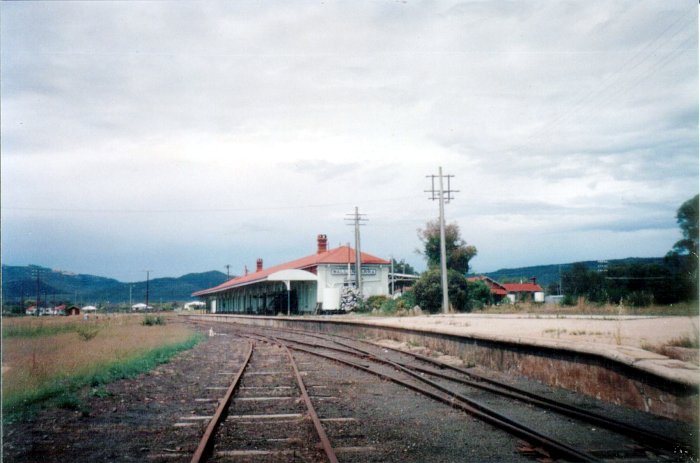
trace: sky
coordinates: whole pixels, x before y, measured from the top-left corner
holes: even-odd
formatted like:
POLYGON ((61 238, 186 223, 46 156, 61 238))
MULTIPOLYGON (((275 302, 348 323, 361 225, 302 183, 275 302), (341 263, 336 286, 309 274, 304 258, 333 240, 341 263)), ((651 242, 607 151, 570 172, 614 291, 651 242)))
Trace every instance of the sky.
POLYGON ((134 281, 158 277, 213 270, 240 274, 262 257, 267 267, 316 252, 316 234, 327 234, 330 246, 355 242, 347 217, 357 208, 368 220, 361 230, 362 251, 386 258, 393 256, 424 270, 417 230, 438 216, 438 204, 425 193, 440 166, 451 178, 454 200, 445 206, 446 221, 458 223, 464 240, 478 249, 470 269, 478 272, 540 264, 665 255, 681 236, 675 217, 678 206, 698 192, 698 5, 694 0, 498 1, 92 2, 1 2, 0 7, 1 187, 2 264, 31 264, 134 281))

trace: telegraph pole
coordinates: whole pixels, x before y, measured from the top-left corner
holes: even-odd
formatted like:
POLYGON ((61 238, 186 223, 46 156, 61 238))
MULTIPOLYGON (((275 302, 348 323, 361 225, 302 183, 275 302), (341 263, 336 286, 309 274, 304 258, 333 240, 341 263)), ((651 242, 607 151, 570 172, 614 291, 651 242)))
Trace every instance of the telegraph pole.
POLYGON ((230 269, 231 265, 230 264, 226 264, 225 267, 227 271, 227 279, 231 278, 230 277, 230 269))
POLYGON ((351 221, 355 228, 355 255, 356 287, 361 298, 363 293, 362 289, 361 266, 361 254, 360 231, 360 226, 365 225, 361 222, 367 222, 366 214, 360 214, 357 205, 353 214, 345 214, 349 217, 344 220, 351 221))
POLYGON ((431 179, 431 190, 424 191, 431 193, 431 200, 439 199, 440 247, 442 294, 443 292, 442 303, 443 313, 447 314, 449 310, 448 281, 447 277, 446 254, 445 231, 445 224, 444 205, 453 199, 452 193, 458 192, 458 190, 451 190, 450 185, 450 179, 454 177, 453 175, 442 175, 442 167, 439 167, 438 175, 428 175, 427 177, 431 179), (438 179, 438 191, 436 191, 435 184, 436 176, 438 179), (445 191, 443 178, 447 180, 447 188, 445 191))
POLYGON ((395 285, 394 280, 395 282, 394 267, 394 261, 393 254, 390 258, 391 266, 390 270, 391 274, 391 294, 393 297, 395 290, 395 285))
POLYGON ((149 282, 150 270, 145 270, 145 271, 147 274, 146 286, 145 299, 146 309, 145 307, 146 312, 148 310, 149 302, 149 282))
POLYGON ((41 269, 37 267, 37 268, 32 271, 36 278, 36 296, 35 315, 39 317, 40 297, 40 277, 41 269))

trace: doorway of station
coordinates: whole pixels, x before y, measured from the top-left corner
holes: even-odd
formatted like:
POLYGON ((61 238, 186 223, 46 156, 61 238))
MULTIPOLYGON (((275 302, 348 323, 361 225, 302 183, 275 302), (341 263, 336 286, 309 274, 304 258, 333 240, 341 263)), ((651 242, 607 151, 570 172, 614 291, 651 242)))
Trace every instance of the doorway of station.
POLYGON ((288 302, 289 304, 289 313, 293 315, 299 313, 298 293, 296 289, 293 288, 288 295, 287 291, 282 291, 275 293, 270 304, 266 308, 265 315, 276 315, 280 314, 285 315, 288 313, 288 302))

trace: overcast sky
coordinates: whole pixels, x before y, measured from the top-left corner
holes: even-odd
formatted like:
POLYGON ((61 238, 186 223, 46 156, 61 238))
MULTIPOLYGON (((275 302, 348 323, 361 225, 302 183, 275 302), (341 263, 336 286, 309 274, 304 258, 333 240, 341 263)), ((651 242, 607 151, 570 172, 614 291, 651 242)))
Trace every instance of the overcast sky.
POLYGON ((449 2, 379 1, 307 2, 2 2, 1 7, 2 185, 2 263, 13 265, 35 264, 132 281, 145 279, 146 268, 155 278, 214 269, 239 274, 261 256, 268 266, 315 252, 317 234, 326 233, 332 246, 353 241, 353 230, 344 220, 356 205, 370 219, 362 229, 362 250, 382 257, 395 256, 423 269, 416 230, 438 214, 438 204, 427 199, 428 179, 441 165, 459 192, 446 209, 447 221, 459 223, 464 239, 479 249, 472 268, 479 273, 510 267, 638 256, 663 256, 681 236, 674 215, 682 202, 698 193, 698 8, 696 0, 614 1, 497 1, 449 2))

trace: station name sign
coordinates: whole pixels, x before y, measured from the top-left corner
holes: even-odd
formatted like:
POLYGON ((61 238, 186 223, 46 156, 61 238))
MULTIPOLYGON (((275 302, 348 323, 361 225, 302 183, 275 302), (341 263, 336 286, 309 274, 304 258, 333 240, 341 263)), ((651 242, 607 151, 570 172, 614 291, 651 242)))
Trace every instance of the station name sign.
MULTIPOLYGON (((351 265, 350 270, 346 267, 341 266, 331 267, 331 275, 349 275, 347 274, 354 275, 355 273, 355 267, 351 265)), ((365 276, 377 275, 377 269, 375 268, 361 267, 361 275, 365 276)))

